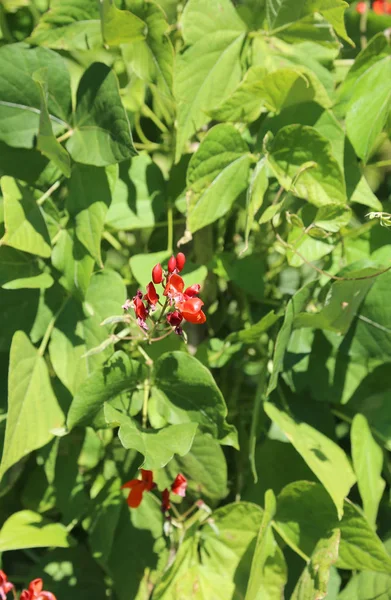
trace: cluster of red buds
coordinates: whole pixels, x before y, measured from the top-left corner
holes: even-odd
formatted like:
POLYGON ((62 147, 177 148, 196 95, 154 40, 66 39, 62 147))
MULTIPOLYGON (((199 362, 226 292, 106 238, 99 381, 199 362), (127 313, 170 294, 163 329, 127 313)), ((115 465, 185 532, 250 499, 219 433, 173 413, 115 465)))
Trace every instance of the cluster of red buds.
MULTIPOLYGON (((391 4, 390 0, 375 0, 372 4, 371 8, 374 13, 381 15, 387 14, 391 15, 391 4)), ((370 8, 367 2, 362 1, 357 3, 356 7, 356 11, 362 14, 366 13, 370 8)))
MULTIPOLYGON (((141 504, 144 492, 148 492, 157 487, 153 480, 153 471, 141 469, 141 479, 133 479, 129 481, 122 486, 122 489, 130 489, 127 501, 129 507, 136 508, 141 504)), ((179 472, 171 486, 171 491, 175 494, 185 498, 187 484, 187 479, 179 472)), ((170 500, 170 490, 167 488, 163 490, 162 495, 161 507, 163 514, 169 511, 171 507, 170 500)))
MULTIPOLYGON (((51 592, 43 591, 43 583, 42 579, 38 578, 30 582, 28 589, 23 590, 20 596, 20 600, 56 600, 56 597, 51 592)), ((10 591, 14 591, 14 585, 8 581, 8 578, 4 571, 0 570, 0 596, 1 600, 6 600, 7 595, 10 591)), ((15 591, 14 596, 15 598, 15 591)))
POLYGON ((184 254, 180 252, 175 256, 173 256, 168 260, 167 271, 164 271, 160 263, 156 264, 152 270, 152 281, 147 285, 145 295, 139 290, 132 300, 127 299, 122 308, 126 311, 133 307, 138 324, 143 330, 148 331, 147 319, 156 310, 157 304, 162 305, 162 311, 158 323, 165 314, 167 309, 166 320, 176 334, 183 335, 181 324, 183 320, 197 324, 206 322, 206 317, 202 309, 204 303, 198 296, 201 287, 198 283, 186 288, 183 278, 179 274, 185 266, 186 258, 184 254), (155 285, 162 284, 165 301, 164 306, 160 301, 155 285))

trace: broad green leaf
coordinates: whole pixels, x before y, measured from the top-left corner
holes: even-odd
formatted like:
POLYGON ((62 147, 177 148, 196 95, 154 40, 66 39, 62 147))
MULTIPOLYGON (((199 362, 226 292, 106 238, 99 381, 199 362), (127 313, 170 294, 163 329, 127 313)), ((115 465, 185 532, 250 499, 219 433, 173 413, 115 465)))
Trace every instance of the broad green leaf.
POLYGON ((1 241, 1 243, 14 248, 20 250, 44 257, 49 257, 51 253, 51 249, 50 240, 46 225, 41 210, 28 187, 10 177, 2 177, 0 182, 4 200, 5 234, 1 241))
POLYGON ((127 6, 141 19, 145 22, 147 31, 145 40, 126 45, 121 48, 125 62, 130 65, 133 70, 140 79, 150 85, 154 97, 154 101, 166 121, 171 124, 176 113, 173 101, 173 74, 174 52, 169 35, 169 27, 164 13, 158 5, 153 2, 139 2, 139 0, 127 0, 127 6))
POLYGON ((128 10, 119 10, 116 6, 113 0, 101 0, 100 3, 101 16, 102 36, 105 43, 109 46, 116 46, 123 44, 144 40, 147 29, 146 24, 134 14, 128 10))
POLYGON ((56 0, 51 0, 50 9, 42 15, 37 26, 33 31, 28 41, 35 44, 52 48, 59 50, 88 50, 101 47, 102 43, 101 26, 99 16, 99 5, 95 0, 56 0))
MULTIPOLYGON (((53 265, 62 275, 59 281, 65 288, 77 297, 85 298, 84 297, 88 287, 93 270, 95 262, 91 255, 76 235, 74 227, 69 227, 60 231, 55 245, 53 249, 51 259, 53 265)), ((88 216, 88 208, 84 213, 85 218, 88 216)))
POLYGON ((295 318, 305 307, 311 299, 314 288, 314 283, 309 283, 296 293, 288 303, 285 312, 284 321, 278 334, 275 345, 273 357, 273 368, 267 391, 267 395, 270 395, 271 393, 277 386, 279 374, 283 369, 284 356, 286 351, 293 328, 295 318))
POLYGON ((345 141, 344 166, 344 172, 345 176, 347 193, 349 201, 361 204, 367 206, 375 211, 382 211, 382 204, 372 190, 364 174, 358 165, 354 150, 347 137, 345 141))
POLYGON ((291 247, 287 249, 287 256, 288 264, 293 267, 298 267, 304 264, 306 260, 310 262, 315 262, 319 260, 332 252, 334 248, 334 244, 331 241, 324 237, 324 233, 315 227, 311 229, 311 234, 307 234, 303 232, 303 227, 294 227, 289 232, 287 240, 291 247), (320 235, 322 239, 319 239, 311 236, 320 235))
POLYGON ((176 58, 174 93, 177 103, 178 118, 176 148, 176 163, 182 154, 187 141, 208 120, 206 112, 216 107, 234 90, 241 77, 241 68, 239 57, 245 34, 245 25, 236 12, 230 0, 218 0, 218 5, 213 5, 207 0, 190 0, 184 9, 181 23, 184 40, 188 48, 176 58))
POLYGON ((338 600, 390 600, 391 596, 391 576, 385 574, 368 571, 363 571, 363 572, 355 574, 349 581, 346 586, 338 597, 338 600))
POLYGON ((30 510, 22 510, 13 514, 4 524, 0 531, 0 552, 27 548, 50 547, 61 547, 66 548, 70 546, 72 541, 69 537, 66 527, 60 523, 55 523, 30 510))
POLYGON ((231 343, 240 342, 247 344, 254 344, 260 341, 260 336, 276 323, 280 319, 280 315, 276 315, 274 311, 270 311, 257 323, 247 328, 237 332, 233 332, 227 337, 227 341, 231 343))
POLYGON ((54 433, 62 427, 64 419, 62 411, 53 392, 46 363, 43 358, 31 343, 25 333, 17 331, 13 338, 10 357, 8 415, 5 436, 3 453, 0 470, 1 477, 7 470, 25 456, 48 443, 53 437, 54 433), (40 410, 36 411, 38 402, 40 410))
POLYGON ((146 254, 136 254, 130 258, 130 266, 134 277, 143 289, 151 280, 153 267, 158 263, 166 263, 171 254, 168 250, 159 252, 146 254))
MULTIPOLYGON (((28 333, 32 331, 38 310, 40 297, 39 290, 35 289, 15 290, 7 290, 0 288, 0 297, 2 320, 2 326, 0 330, 0 351, 9 354, 12 338, 15 332, 16 324, 17 323, 18 330, 28 333)), ((5 371, 4 376, 4 382, 8 379, 5 371)), ((6 360, 2 363, 6 366, 6 360)))
POLYGON ((391 560, 386 551, 383 544, 359 509, 348 500, 344 501, 344 516, 339 520, 334 506, 324 488, 318 484, 302 481, 297 481, 285 487, 278 497, 277 513, 274 523, 276 529, 286 542, 303 557, 309 557, 313 552, 319 540, 328 536, 334 529, 340 529, 341 537, 338 560, 336 566, 343 569, 366 569, 386 573, 391 573, 391 560))
POLYGON ((318 12, 331 24, 338 36, 347 41, 350 45, 354 46, 353 42, 347 33, 344 20, 344 14, 349 5, 343 0, 310 0, 308 3, 307 11, 314 12, 318 12))
POLYGON ((37 142, 37 149, 41 151, 45 156, 54 162, 54 163, 66 177, 70 177, 71 170, 70 159, 69 155, 63 146, 59 143, 54 135, 51 121, 47 106, 47 98, 48 94, 47 85, 47 67, 37 70, 33 75, 33 79, 36 83, 39 89, 41 100, 39 127, 37 142))
POLYGON ((117 272, 107 268, 100 272, 94 273, 87 291, 85 300, 87 310, 90 315, 95 316, 102 322, 112 315, 121 311, 122 305, 126 298, 126 287, 121 275, 117 272))
POLYGON ((295 421, 292 417, 272 404, 268 402, 264 405, 266 414, 276 423, 285 434, 289 440, 324 486, 331 497, 337 509, 339 519, 343 514, 344 499, 355 482, 356 478, 345 453, 335 442, 313 427, 304 422, 295 421))
POLYGON ((24 44, 13 44, 0 47, 0 138, 10 146, 32 148, 35 144, 35 137, 38 133, 41 107, 41 99, 40 92, 33 79, 33 73, 42 68, 47 68, 47 81, 49 93, 47 107, 49 116, 55 135, 66 128, 70 129, 69 116, 71 108, 71 94, 69 73, 62 57, 48 49, 38 48, 30 48, 24 44))
POLYGON ((155 364, 155 385, 153 393, 158 395, 161 414, 172 424, 194 422, 198 423, 201 431, 210 433, 222 443, 236 446, 235 435, 235 430, 225 422, 225 418, 227 414, 227 410, 224 399, 209 370, 205 367, 195 358, 183 352, 169 352, 162 355, 155 364))
POLYGON ((248 147, 236 129, 231 125, 220 124, 211 129, 190 161, 187 173, 187 183, 189 198, 189 203, 187 227, 192 233, 215 221, 227 213, 236 199, 248 186, 249 168, 253 159, 248 151, 248 147))
POLYGON ((75 233, 76 237, 101 267, 103 267, 101 256, 101 236, 103 231, 106 214, 111 202, 111 192, 108 177, 105 169, 86 165, 74 165, 69 184, 69 194, 67 200, 67 208, 75 223, 75 233))
POLYGON ((342 171, 332 152, 330 142, 312 127, 297 125, 290 125, 280 130, 276 136, 268 145, 267 159, 270 166, 281 186, 291 191, 297 196, 307 200, 312 204, 319 207, 330 204, 342 204, 346 202, 345 182, 342 171))
POLYGON ((50 274, 41 270, 38 264, 37 259, 30 254, 27 254, 13 248, 5 246, 0 246, 0 285, 5 289, 35 288, 44 289, 50 287, 53 283, 53 279, 50 274))
POLYGON ((251 176, 250 184, 247 191, 246 211, 247 213, 246 217, 245 238, 245 246, 242 253, 248 248, 249 238, 256 214, 261 207, 268 187, 269 182, 267 174, 266 163, 263 157, 257 164, 251 176))
POLYGON ((119 94, 118 80, 115 74, 109 67, 102 63, 95 62, 84 73, 80 81, 77 92, 77 102, 74 117, 74 127, 73 134, 67 142, 66 147, 74 160, 80 163, 97 166, 106 166, 123 160, 136 154, 133 144, 129 122, 119 94))
POLYGON ((290 600, 307 600, 311 598, 318 600, 325 598, 328 594, 328 586, 331 566, 337 562, 341 533, 339 529, 335 529, 329 537, 320 539, 316 546, 309 563, 305 568, 296 586, 293 594, 290 600))
POLYGON ((369 276, 377 272, 380 268, 373 267, 369 267, 365 269, 344 271, 344 275, 348 278, 362 277, 370 277, 366 279, 336 281, 332 284, 326 297, 325 296, 324 306, 318 314, 304 313, 297 315, 294 324, 294 328, 303 327, 319 328, 330 330, 342 334, 346 334, 353 320, 356 316, 365 297, 375 282, 375 278, 369 276))
POLYGON ((121 351, 115 353, 109 361, 100 368, 95 370, 91 374, 82 384, 79 388, 73 400, 68 413, 67 422, 69 429, 92 420, 96 414, 103 406, 105 402, 118 396, 121 392, 134 390, 137 386, 143 382, 145 378, 145 369, 142 364, 137 361, 128 358, 126 354, 121 351))
POLYGON ((367 420, 364 415, 358 414, 353 419, 351 430, 351 440, 353 464, 357 479, 358 486, 364 507, 364 512, 369 522, 375 527, 379 504, 385 488, 385 482, 381 476, 383 464, 383 454, 382 450, 373 437, 367 420))
POLYGON ((162 173, 156 163, 146 154, 141 154, 131 159, 130 163, 125 162, 120 165, 120 176, 117 182, 113 193, 112 202, 106 216, 106 224, 116 230, 132 230, 153 227, 162 216, 165 210, 164 196, 165 192, 165 183, 162 173))
POLYGON ((266 0, 266 12, 268 24, 270 29, 276 29, 290 24, 300 19, 304 11, 304 7, 306 3, 306 0, 266 0))
POLYGON ((45 191, 58 180, 61 175, 59 169, 36 149, 16 148, 10 146, 0 141, 0 176, 7 175, 27 183, 34 186, 35 189, 45 191))
POLYGON ((267 490, 265 497, 265 507, 253 557, 248 585, 245 600, 255 600, 281 598, 284 596, 284 589, 287 579, 287 568, 282 551, 276 542, 274 536, 271 526, 276 510, 276 500, 272 490, 267 490))
POLYGON ((105 404, 104 411, 106 422, 110 427, 114 427, 119 426, 118 436, 123 446, 128 449, 134 449, 144 456, 144 461, 140 466, 145 469, 153 470, 162 468, 170 462, 174 455, 185 456, 191 448, 197 427, 197 423, 189 423, 178 425, 173 425, 157 430, 145 430, 139 429, 135 421, 128 416, 118 411, 108 404, 105 404))

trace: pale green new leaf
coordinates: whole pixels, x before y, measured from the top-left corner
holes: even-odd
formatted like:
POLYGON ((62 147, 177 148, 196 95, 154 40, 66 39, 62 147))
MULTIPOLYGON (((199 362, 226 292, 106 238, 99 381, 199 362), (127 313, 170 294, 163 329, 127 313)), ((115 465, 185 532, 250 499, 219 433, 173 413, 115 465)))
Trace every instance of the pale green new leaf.
POLYGON ((144 456, 144 460, 140 467, 151 470, 159 469, 167 465, 175 455, 184 456, 189 452, 192 445, 197 428, 197 423, 188 423, 177 425, 171 425, 161 429, 155 430, 144 430, 140 429, 132 418, 120 412, 108 404, 104 404, 104 412, 106 423, 111 427, 119 427, 118 437, 125 448, 135 450, 144 456))
POLYGON ((250 164, 253 160, 249 153, 247 145, 233 125, 221 124, 211 129, 190 161, 187 173, 187 183, 189 198, 189 205, 187 223, 187 228, 192 233, 215 221, 227 213, 238 196, 247 188, 250 164))
POLYGON ((375 526, 379 504, 385 488, 385 482, 381 476, 383 464, 383 454, 382 450, 373 437, 367 420, 363 414, 357 414, 353 420, 351 430, 351 439, 353 466, 356 474, 359 491, 363 502, 365 515, 370 523, 375 526))
POLYGON ((20 250, 46 258, 50 256, 51 252, 51 244, 48 231, 41 210, 28 187, 10 177, 5 176, 1 178, 1 188, 4 199, 4 210, 5 234, 1 241, 1 243, 14 248, 20 250))
POLYGON ((241 67, 239 59, 246 28, 229 0, 218 0, 213 4, 206 0, 190 0, 183 11, 182 24, 183 37, 188 48, 176 58, 174 83, 174 93, 177 103, 177 122, 176 161, 178 161, 184 150, 187 140, 208 121, 207 112, 217 106, 234 91, 241 78, 241 67))
POLYGON ((281 186, 318 207, 330 204, 342 204, 347 202, 344 178, 341 168, 333 154, 330 142, 312 127, 293 124, 282 128, 272 141, 267 143, 267 157, 268 163, 278 180, 281 186))
POLYGON ((5 436, 3 454, 0 469, 0 478, 13 465, 34 450, 40 448, 49 442, 57 431, 63 426, 64 416, 51 387, 49 375, 45 360, 33 346, 24 332, 18 330, 14 335, 12 342, 10 355, 8 415, 5 436))
POLYGON ((337 509, 339 519, 343 514, 344 499, 355 482, 356 478, 345 452, 333 441, 318 430, 304 422, 297 421, 292 417, 269 402, 264 405, 266 413, 273 422, 277 424, 324 486, 331 497, 337 509))
POLYGON ((66 548, 72 545, 72 540, 69 536, 66 527, 62 524, 49 521, 37 513, 30 510, 24 510, 16 512, 7 519, 0 531, 0 552, 29 548, 48 547, 61 547, 66 548))
POLYGON ((100 0, 102 35, 104 42, 109 46, 116 46, 123 44, 130 43, 145 39, 147 28, 146 24, 134 14, 128 10, 119 10, 116 6, 113 0, 100 0))

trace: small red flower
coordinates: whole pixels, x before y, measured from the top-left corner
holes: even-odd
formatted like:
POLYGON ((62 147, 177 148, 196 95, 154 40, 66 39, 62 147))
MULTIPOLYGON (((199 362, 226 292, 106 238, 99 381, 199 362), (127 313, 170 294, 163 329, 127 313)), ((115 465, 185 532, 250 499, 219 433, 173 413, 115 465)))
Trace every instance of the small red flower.
POLYGON ((151 491, 156 485, 153 481, 153 475, 152 471, 141 469, 141 479, 133 479, 127 482, 123 485, 121 489, 129 488, 130 490, 127 500, 129 507, 133 508, 137 508, 140 504, 142 500, 143 494, 145 492, 151 491))
POLYGON ((166 319, 169 324, 174 327, 175 327, 179 326, 183 319, 182 315, 179 311, 175 310, 167 315, 166 319))
POLYGON ((200 287, 201 288, 200 284, 195 284, 185 289, 184 295, 190 298, 197 296, 200 291, 200 287))
POLYGON ((356 6, 356 10, 358 13, 363 14, 367 11, 367 6, 366 2, 358 2, 358 4, 356 6))
POLYGON ((150 305, 155 306, 159 299, 159 296, 156 291, 154 284, 151 281, 147 286, 146 291, 147 289, 147 292, 144 297, 148 302, 150 305))
POLYGON ((42 579, 38 578, 30 582, 28 590, 23 590, 20 597, 20 600, 56 600, 56 597, 50 592, 42 591, 43 583, 42 579))
POLYGON ((185 497, 188 482, 184 475, 183 476, 180 472, 175 479, 171 487, 171 490, 176 494, 180 496, 185 497))
POLYGON ((181 276, 176 274, 172 274, 169 278, 163 294, 171 299, 175 299, 179 297, 183 299, 184 282, 181 276))
POLYGON ((144 320, 147 316, 147 311, 145 306, 141 298, 137 295, 133 297, 134 308, 135 312, 137 318, 144 320))
POLYGON ((171 256, 169 260, 168 261, 168 269, 169 273, 173 273, 175 270, 177 266, 176 260, 174 256, 171 256))
POLYGON ((163 278, 163 270, 160 263, 159 263, 155 265, 152 270, 152 279, 155 284, 158 284, 162 282, 163 278))
POLYGON ((170 501, 170 493, 168 489, 167 488, 163 490, 162 495, 162 499, 161 508, 162 512, 166 512, 170 510, 171 506, 170 501))
POLYGON ((6 600, 6 596, 10 590, 11 591, 14 587, 14 585, 8 581, 8 578, 4 571, 0 570, 0 596, 1 600, 6 600))
POLYGON ((177 307, 186 321, 196 324, 203 324, 206 320, 206 316, 201 309, 204 303, 201 299, 197 298, 191 298, 183 302, 179 303, 177 307))
POLYGON ((186 258, 184 254, 181 252, 179 252, 176 257, 176 267, 179 273, 180 272, 183 270, 183 269, 186 262, 186 258))
POLYGON ((372 5, 372 9, 375 13, 380 15, 385 14, 391 14, 391 4, 389 1, 385 0, 375 0, 372 5))

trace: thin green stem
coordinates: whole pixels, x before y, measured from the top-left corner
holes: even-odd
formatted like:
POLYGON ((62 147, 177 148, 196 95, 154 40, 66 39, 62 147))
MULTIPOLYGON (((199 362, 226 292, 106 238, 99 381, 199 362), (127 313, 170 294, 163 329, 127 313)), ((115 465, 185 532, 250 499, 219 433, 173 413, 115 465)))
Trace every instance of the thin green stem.
POLYGON ((168 206, 167 212, 167 216, 168 238, 168 242, 167 247, 168 251, 172 253, 173 251, 173 208, 171 202, 170 202, 168 206))
POLYGON ((103 235, 104 239, 116 250, 120 252, 122 251, 122 246, 120 242, 109 232, 104 230, 103 235))
POLYGON ((41 197, 37 200, 37 204, 40 206, 44 203, 46 199, 50 197, 52 193, 58 189, 61 184, 61 180, 57 180, 41 197))
POLYGON ((379 161, 375 163, 371 163, 367 166, 372 167, 382 167, 391 166, 391 159, 386 159, 388 160, 379 161))
POLYGON ((149 106, 145 105, 141 108, 141 113, 148 118, 150 118, 160 130, 161 132, 165 133, 169 130, 167 128, 162 122, 150 108, 149 106))
POLYGON ((63 134, 57 138, 57 141, 60 143, 68 139, 74 134, 74 130, 72 129, 70 129, 63 134))
POLYGON ((40 346, 37 353, 41 356, 43 356, 45 352, 48 343, 56 322, 59 317, 64 309, 70 297, 66 297, 63 302, 59 309, 50 321, 48 326, 46 330, 40 346))
POLYGON ((143 399, 142 416, 142 427, 145 428, 147 427, 148 413, 148 403, 150 391, 150 380, 151 379, 147 378, 144 381, 144 395, 143 399))
POLYGON ((148 367, 152 367, 153 365, 153 361, 152 359, 147 353, 142 346, 138 346, 138 350, 145 360, 146 364, 148 367))

